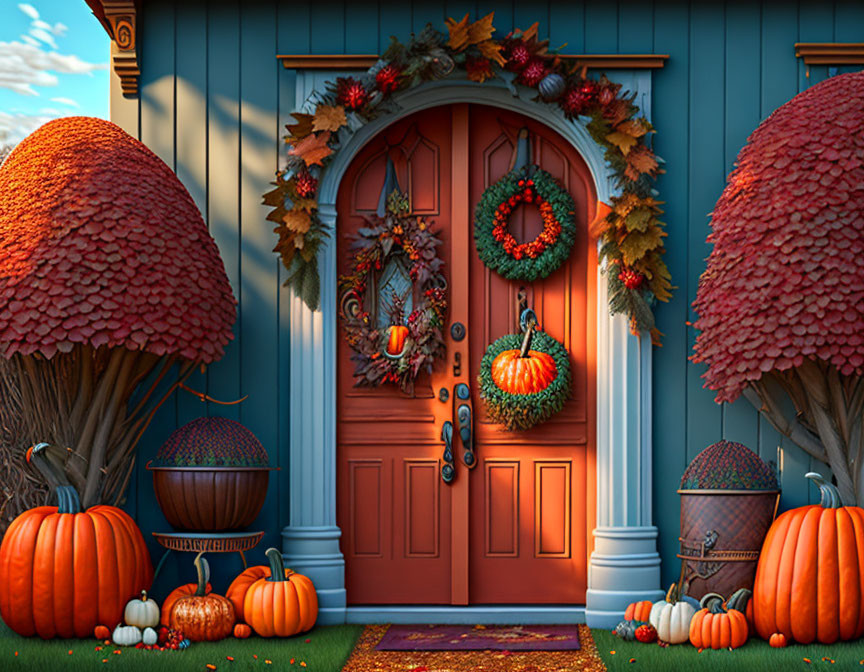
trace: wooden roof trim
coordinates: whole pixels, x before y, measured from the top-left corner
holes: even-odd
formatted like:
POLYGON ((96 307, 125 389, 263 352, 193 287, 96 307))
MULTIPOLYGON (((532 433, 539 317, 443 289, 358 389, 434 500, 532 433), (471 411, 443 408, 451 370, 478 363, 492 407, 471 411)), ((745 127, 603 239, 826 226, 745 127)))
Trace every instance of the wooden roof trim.
POLYGON ((864 43, 795 43, 796 57, 802 58, 806 65, 841 65, 864 64, 864 43))
MULTIPOLYGON (((373 66, 379 60, 379 55, 369 54, 280 54, 276 55, 286 69, 364 70, 373 66)), ((567 55, 561 54, 561 58, 578 66, 586 65, 593 69, 650 69, 663 68, 669 58, 669 54, 607 54, 567 55)))
POLYGON ((112 67, 120 79, 121 90, 125 96, 137 96, 140 67, 137 52, 137 15, 139 7, 139 0, 86 0, 94 15, 100 22, 113 42, 112 55, 112 67))

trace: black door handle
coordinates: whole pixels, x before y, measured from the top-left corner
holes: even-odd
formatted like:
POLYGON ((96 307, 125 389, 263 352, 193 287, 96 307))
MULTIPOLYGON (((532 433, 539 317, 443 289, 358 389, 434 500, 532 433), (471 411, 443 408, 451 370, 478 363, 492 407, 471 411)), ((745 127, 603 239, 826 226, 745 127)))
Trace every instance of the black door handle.
POLYGON ((446 483, 451 483, 455 475, 455 470, 453 464, 452 444, 453 430, 453 426, 452 422, 448 420, 443 423, 442 430, 442 440, 444 441, 443 464, 441 470, 441 474, 442 480, 446 483))

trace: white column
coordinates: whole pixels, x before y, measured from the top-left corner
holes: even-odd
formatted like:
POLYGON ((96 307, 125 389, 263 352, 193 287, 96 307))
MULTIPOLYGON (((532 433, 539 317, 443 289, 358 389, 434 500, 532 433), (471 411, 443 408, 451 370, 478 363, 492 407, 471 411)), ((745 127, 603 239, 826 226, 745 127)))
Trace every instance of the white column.
MULTIPOLYGON (((319 255, 321 286, 321 310, 312 313, 298 297, 291 298, 290 317, 291 342, 290 361, 290 388, 289 525, 282 530, 283 554, 287 566, 311 578, 317 590, 319 602, 319 625, 344 623, 346 602, 343 556, 339 548, 340 530, 336 525, 336 448, 335 444, 336 362, 335 334, 336 310, 335 237, 330 237, 319 255)), ((319 215, 332 234, 335 230, 336 212, 334 205, 320 204, 319 215)))
POLYGON ((608 312, 606 278, 598 276, 597 449, 597 527, 594 531, 595 547, 590 560, 586 604, 586 621, 590 627, 612 628, 622 618, 625 607, 632 601, 660 599, 660 558, 656 548, 657 528, 652 525, 651 364, 651 344, 647 333, 640 339, 630 334, 628 320, 623 316, 611 317, 608 312))

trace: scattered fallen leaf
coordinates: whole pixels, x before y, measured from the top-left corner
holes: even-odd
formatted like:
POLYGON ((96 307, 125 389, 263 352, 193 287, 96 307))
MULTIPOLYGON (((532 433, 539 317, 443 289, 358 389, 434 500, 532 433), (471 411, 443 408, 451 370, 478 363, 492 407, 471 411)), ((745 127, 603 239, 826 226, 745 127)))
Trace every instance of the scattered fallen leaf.
POLYGON ((610 653, 610 655, 614 655, 616 654, 616 650, 611 650, 610 653))
POLYGON ((217 669, 216 665, 212 664, 206 664, 206 668, 210 670, 215 670, 217 669))
POLYGON ((96 646, 94 650, 96 651, 100 651, 104 648, 101 646, 96 646))
POLYGON ((291 658, 289 662, 293 665, 295 662, 295 658, 291 658))
POLYGON ((331 105, 320 104, 316 107, 312 130, 315 131, 337 131, 348 123, 344 107, 340 105, 331 106, 331 105))
POLYGON ((69 650, 68 653, 68 655, 72 655, 73 654, 73 650, 69 650))
POLYGON ((107 657, 106 659, 102 659, 102 663, 107 663, 108 661, 107 657))
POLYGON ((304 667, 308 667, 307 666, 306 662, 302 661, 300 662, 300 666, 306 668, 304 667))
POLYGON ((305 643, 309 643, 311 642, 311 638, 307 638, 306 640, 305 638, 305 643))
POLYGON ((268 659, 265 659, 265 664, 270 665, 272 664, 272 661, 268 659))
POLYGON ((226 660, 230 661, 228 662, 233 662, 234 660, 235 659, 231 656, 226 656, 226 660))
POLYGON ((630 658, 628 662, 631 663, 635 663, 636 661, 636 659, 634 658, 630 658))

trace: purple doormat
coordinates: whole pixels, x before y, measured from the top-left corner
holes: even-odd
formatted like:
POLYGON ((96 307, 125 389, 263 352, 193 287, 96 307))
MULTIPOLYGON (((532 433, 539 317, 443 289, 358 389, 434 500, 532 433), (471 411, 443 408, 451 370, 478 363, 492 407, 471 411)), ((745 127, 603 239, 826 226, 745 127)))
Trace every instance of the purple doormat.
POLYGON ((391 625, 375 648, 384 651, 444 651, 495 650, 518 651, 556 651, 579 650, 578 625, 525 626, 431 625, 391 625))

